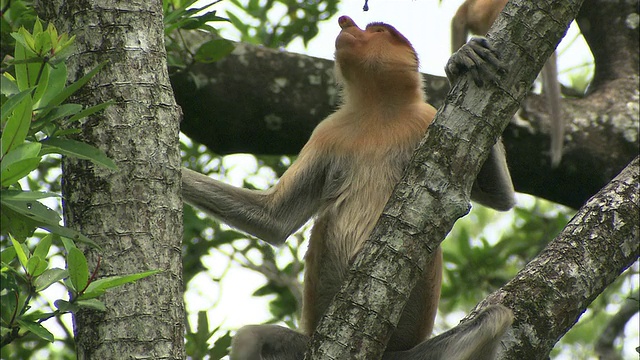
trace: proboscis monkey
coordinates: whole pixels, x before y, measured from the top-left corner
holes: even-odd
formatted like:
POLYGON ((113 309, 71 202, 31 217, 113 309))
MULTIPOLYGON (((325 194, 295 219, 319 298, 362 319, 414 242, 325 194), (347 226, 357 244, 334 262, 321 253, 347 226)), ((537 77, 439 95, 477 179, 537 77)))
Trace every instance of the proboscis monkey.
MULTIPOLYGON (((233 339, 231 358, 235 360, 254 359, 302 359, 310 336, 346 277, 352 261, 368 237, 418 144, 437 111, 424 100, 417 55, 409 41, 392 26, 382 23, 371 23, 363 31, 347 16, 339 17, 341 31, 336 40, 336 73, 343 87, 343 102, 339 109, 319 124, 297 159, 273 187, 263 192, 233 187, 188 169, 183 169, 183 194, 186 201, 228 224, 275 245, 282 244, 291 234, 313 216, 315 220, 306 257, 304 292, 300 332, 274 325, 252 325, 241 328, 233 339)), ((501 304, 488 307, 473 320, 425 342, 431 333, 439 299, 442 273, 442 255, 439 247, 432 261, 424 266, 424 277, 419 281, 408 300, 398 325, 388 344, 385 355, 386 359, 492 359, 500 337, 512 321, 512 312, 501 304)), ((497 143, 493 148, 472 190, 472 197, 482 203, 500 210, 507 210, 514 205, 514 192, 501 143, 497 143)), ((454 55, 447 68, 458 73, 474 65, 473 73, 488 74, 499 63, 486 39, 476 38, 454 55)))
MULTIPOLYGON (((456 51, 467 42, 467 37, 469 33, 477 35, 485 35, 488 31, 506 4, 509 0, 466 0, 458 9, 452 20, 451 29, 451 38, 452 52, 456 51)), ((541 72, 542 76, 543 92, 545 96, 551 125, 550 150, 552 168, 558 166, 562 157, 565 125, 562 116, 560 104, 561 99, 560 86, 558 80, 557 57, 555 51, 546 62, 541 72)))

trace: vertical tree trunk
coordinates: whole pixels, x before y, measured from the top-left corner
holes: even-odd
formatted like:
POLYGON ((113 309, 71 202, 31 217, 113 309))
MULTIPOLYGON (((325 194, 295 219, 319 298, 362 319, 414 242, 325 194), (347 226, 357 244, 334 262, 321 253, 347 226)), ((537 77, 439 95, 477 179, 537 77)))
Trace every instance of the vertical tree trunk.
POLYGON ((59 29, 76 36, 76 54, 71 57, 70 72, 74 78, 78 78, 103 61, 108 61, 107 66, 77 94, 76 102, 88 105, 114 100, 115 104, 83 123, 80 139, 104 150, 117 163, 119 170, 114 172, 77 159, 63 159, 63 188, 65 221, 67 225, 81 231, 101 245, 102 251, 89 250, 87 254, 91 268, 99 265, 99 276, 128 274, 159 268, 163 273, 108 291, 101 299, 107 307, 107 312, 81 311, 74 319, 78 359, 129 359, 133 358, 184 359, 184 309, 182 291, 181 241, 182 235, 182 204, 180 195, 179 108, 175 103, 166 68, 161 1, 139 1, 89 0, 85 1, 41 0, 35 5, 44 18, 55 21, 59 29))

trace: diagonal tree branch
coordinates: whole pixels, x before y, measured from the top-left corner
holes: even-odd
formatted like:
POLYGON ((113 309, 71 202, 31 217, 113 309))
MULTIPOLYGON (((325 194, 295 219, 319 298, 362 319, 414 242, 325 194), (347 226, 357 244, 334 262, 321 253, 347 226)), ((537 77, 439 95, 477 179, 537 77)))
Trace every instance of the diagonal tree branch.
POLYGON ((557 341, 574 325, 590 303, 627 268, 637 260, 640 249, 638 218, 640 214, 639 177, 639 158, 637 157, 614 179, 580 209, 561 234, 507 284, 484 300, 480 306, 499 302, 513 309, 516 319, 510 331, 505 336, 504 351, 498 359, 545 359, 557 341))

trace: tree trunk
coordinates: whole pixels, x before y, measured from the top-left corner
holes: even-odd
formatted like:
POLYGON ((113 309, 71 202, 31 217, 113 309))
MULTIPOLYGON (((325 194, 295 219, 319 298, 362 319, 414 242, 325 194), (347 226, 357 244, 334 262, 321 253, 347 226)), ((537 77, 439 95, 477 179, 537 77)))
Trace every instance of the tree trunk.
POLYGON ((86 86, 77 93, 75 101, 87 106, 112 100, 116 103, 97 116, 93 116, 82 124, 79 138, 104 150, 117 163, 118 171, 113 172, 78 159, 63 159, 63 205, 66 225, 82 232, 100 245, 103 251, 87 250, 90 268, 99 265, 98 276, 130 274, 155 269, 163 270, 160 274, 108 291, 100 298, 106 305, 106 312, 82 311, 74 315, 74 327, 78 359, 130 359, 135 358, 184 359, 184 316, 181 251, 182 225, 181 178, 179 144, 179 108, 176 104, 169 83, 163 37, 162 1, 125 2, 112 0, 90 1, 40 0, 36 7, 44 18, 55 21, 59 29, 76 36, 77 51, 70 61, 70 74, 77 78, 105 60, 109 61, 105 68, 86 86))

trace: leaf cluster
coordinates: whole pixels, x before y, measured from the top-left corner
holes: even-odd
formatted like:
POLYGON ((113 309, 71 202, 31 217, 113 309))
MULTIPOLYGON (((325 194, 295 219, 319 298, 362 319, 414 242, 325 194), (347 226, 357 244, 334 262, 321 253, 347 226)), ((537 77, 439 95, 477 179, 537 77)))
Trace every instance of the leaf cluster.
POLYGON ((209 63, 217 61, 229 54, 235 47, 232 42, 219 36, 216 29, 208 23, 215 22, 228 21, 228 19, 218 16, 216 10, 208 10, 222 0, 213 1, 207 5, 200 7, 192 7, 197 0, 163 0, 165 44, 167 51, 167 60, 170 68, 184 69, 194 62, 209 63), (183 36, 183 30, 192 31, 204 31, 212 35, 213 39, 199 45, 194 54, 190 49, 183 36))
POLYGON ((268 0, 264 1, 256 0, 230 0, 237 8, 238 12, 227 12, 230 22, 241 32, 241 41, 247 43, 258 44, 274 48, 284 47, 300 36, 305 45, 319 33, 318 23, 331 17, 338 11, 338 0, 317 1, 309 0, 268 0), (246 20, 247 16, 250 20, 246 20))

